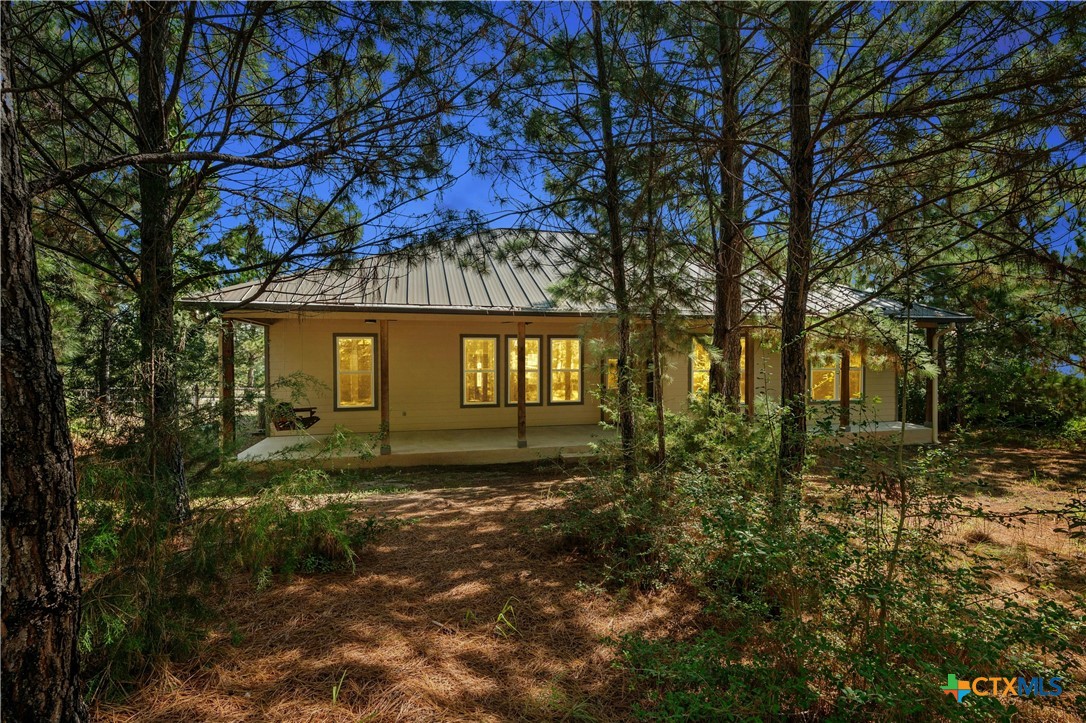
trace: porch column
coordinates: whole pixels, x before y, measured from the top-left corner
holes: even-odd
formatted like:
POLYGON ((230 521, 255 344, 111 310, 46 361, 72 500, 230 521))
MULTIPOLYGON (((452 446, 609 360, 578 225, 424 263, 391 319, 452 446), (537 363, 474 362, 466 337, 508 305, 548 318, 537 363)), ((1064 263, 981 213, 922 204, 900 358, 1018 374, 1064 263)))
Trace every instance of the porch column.
MULTIPOLYGON (((526 436, 526 322, 518 322, 517 331, 517 379, 518 383, 517 406, 517 448, 524 448, 528 446, 526 436)), ((542 367, 539 373, 543 374, 542 367)))
MULTIPOLYGON (((935 401, 936 381, 934 377, 929 377, 926 382, 925 403, 925 422, 932 426, 935 407, 935 401)), ((930 353, 934 358, 937 340, 937 329, 934 326, 925 328, 927 347, 930 353)))
POLYGON ((379 403, 381 418, 382 437, 380 451, 381 455, 391 455, 390 431, 389 386, 389 343, 388 320, 379 320, 379 403))
POLYGON ((272 401, 270 339, 270 326, 265 324, 262 328, 264 349, 263 355, 264 363, 264 403, 259 405, 260 413, 260 428, 266 436, 271 436, 271 423, 268 408, 272 401))
POLYGON ((850 403, 851 397, 850 350, 847 348, 843 348, 840 355, 841 374, 840 427, 846 430, 850 425, 850 403))
POLYGON ((755 392, 755 360, 753 340, 749 333, 745 335, 745 348, 744 363, 745 367, 744 394, 746 401, 746 411, 748 418, 753 419, 755 412, 754 402, 755 392))
MULTIPOLYGON (((939 443, 939 379, 943 372, 943 364, 939 371, 931 381, 931 420, 932 436, 931 441, 934 445, 939 443)), ((942 344, 942 337, 946 332, 947 328, 938 328, 935 332, 931 339, 933 353, 934 355, 942 344)))
POLYGON ((233 321, 228 319, 224 319, 220 328, 220 353, 221 385, 220 389, 222 450, 226 451, 232 448, 236 441, 235 368, 235 337, 233 321))

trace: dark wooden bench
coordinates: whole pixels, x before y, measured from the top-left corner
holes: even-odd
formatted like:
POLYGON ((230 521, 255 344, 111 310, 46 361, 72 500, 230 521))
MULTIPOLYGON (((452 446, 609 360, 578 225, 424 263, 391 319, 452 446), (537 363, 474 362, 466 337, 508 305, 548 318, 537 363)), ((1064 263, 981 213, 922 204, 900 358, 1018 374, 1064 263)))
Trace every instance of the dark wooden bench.
POLYGON ((283 404, 272 408, 272 423, 276 431, 306 430, 321 420, 316 414, 316 407, 293 407, 283 404))

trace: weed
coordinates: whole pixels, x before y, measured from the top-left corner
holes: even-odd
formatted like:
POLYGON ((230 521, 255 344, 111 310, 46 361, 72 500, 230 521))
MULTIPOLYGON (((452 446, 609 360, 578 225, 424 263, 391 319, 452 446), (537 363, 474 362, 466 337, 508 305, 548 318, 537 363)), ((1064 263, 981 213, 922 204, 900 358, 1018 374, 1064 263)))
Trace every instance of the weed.
POLYGON ((510 597, 503 606, 497 617, 494 629, 495 633, 504 638, 514 635, 520 634, 517 628, 517 620, 516 611, 512 601, 516 600, 519 604, 520 601, 514 597, 510 597))
POLYGON ((338 702, 347 671, 344 670, 338 682, 332 686, 331 693, 332 704, 334 705, 338 704, 338 702))

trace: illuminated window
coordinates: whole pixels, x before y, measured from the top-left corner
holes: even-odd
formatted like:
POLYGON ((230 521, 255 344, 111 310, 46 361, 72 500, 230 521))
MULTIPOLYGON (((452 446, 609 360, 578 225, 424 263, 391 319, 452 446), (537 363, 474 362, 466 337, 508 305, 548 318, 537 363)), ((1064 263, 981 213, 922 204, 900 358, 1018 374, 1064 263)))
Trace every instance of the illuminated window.
MULTIPOLYGON (((525 398, 526 404, 541 404, 540 386, 542 337, 525 337, 525 375, 526 389, 525 398)), ((518 404, 518 337, 507 337, 507 387, 508 393, 507 404, 512 405, 518 404)))
POLYGON ((462 340, 462 367, 463 371, 462 390, 462 403, 466 406, 494 406, 498 404, 497 382, 498 350, 498 337, 480 336, 464 336, 462 340))
POLYGON ((376 409, 374 386, 375 382, 375 359, 376 337, 372 335, 335 335, 336 350, 335 371, 336 393, 336 409, 376 409))
POLYGON ((618 390, 618 360, 615 358, 610 358, 606 360, 606 367, 605 388, 608 390, 618 390))
MULTIPOLYGON (((815 401, 841 401, 841 355, 834 355, 817 364, 812 363, 810 375, 810 391, 811 399, 815 401)), ((849 385, 850 399, 861 399, 863 395, 863 387, 864 375, 862 354, 850 354, 849 375, 849 385)))
MULTIPOLYGON (((711 358, 707 349, 695 338, 693 342, 691 384, 691 393, 695 395, 703 395, 708 392, 710 385, 710 376, 711 358)), ((746 403, 746 336, 740 338, 740 368, 739 391, 740 403, 746 403)))
POLYGON ((578 338, 563 338, 549 337, 550 378, 549 391, 549 402, 553 404, 578 403, 582 400, 581 380, 582 374, 582 341, 578 338))

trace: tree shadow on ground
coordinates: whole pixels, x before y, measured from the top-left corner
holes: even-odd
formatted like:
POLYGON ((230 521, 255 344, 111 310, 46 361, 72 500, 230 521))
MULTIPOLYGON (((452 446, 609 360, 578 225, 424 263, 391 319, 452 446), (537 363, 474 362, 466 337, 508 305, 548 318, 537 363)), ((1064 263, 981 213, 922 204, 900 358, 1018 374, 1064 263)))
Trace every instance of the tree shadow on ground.
POLYGON ((629 718, 631 699, 607 639, 629 632, 661 633, 687 626, 696 615, 696 606, 675 592, 620 601, 599 590, 600 571, 578 558, 542 551, 539 527, 549 514, 559 514, 564 501, 553 492, 564 478, 538 473, 511 483, 487 476, 475 486, 432 489, 374 499, 367 511, 413 522, 384 534, 360 555, 356 572, 295 577, 259 592, 249 580, 239 581, 224 608, 224 619, 197 660, 171 667, 124 705, 99 711, 101 719, 150 720, 620 720, 629 718))

